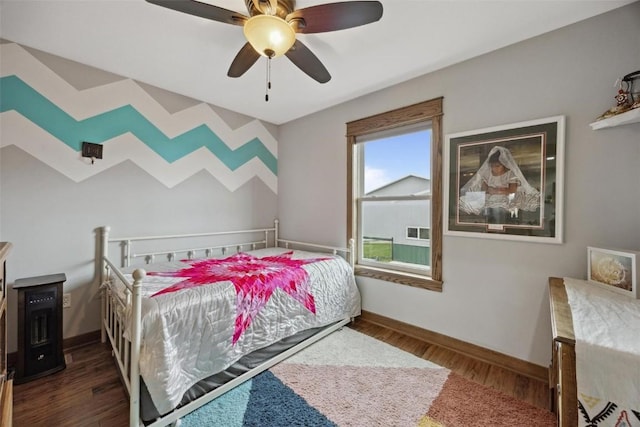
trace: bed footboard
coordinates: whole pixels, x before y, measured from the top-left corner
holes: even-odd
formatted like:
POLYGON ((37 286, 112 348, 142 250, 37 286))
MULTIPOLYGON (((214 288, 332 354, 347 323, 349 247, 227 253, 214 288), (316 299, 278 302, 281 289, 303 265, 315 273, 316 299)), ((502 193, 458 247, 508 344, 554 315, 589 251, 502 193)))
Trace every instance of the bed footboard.
MULTIPOLYGON (((133 273, 134 282, 130 284, 116 268, 115 273, 128 289, 124 297, 118 294, 105 284, 103 291, 103 313, 102 324, 103 336, 109 339, 112 350, 112 354, 118 367, 120 375, 130 397, 130 427, 140 425, 140 384, 139 363, 141 339, 141 297, 140 290, 142 281, 146 274, 144 269, 136 269, 133 273)), ((109 259, 105 260, 107 266, 106 277, 109 277, 110 270, 114 267, 109 259)))

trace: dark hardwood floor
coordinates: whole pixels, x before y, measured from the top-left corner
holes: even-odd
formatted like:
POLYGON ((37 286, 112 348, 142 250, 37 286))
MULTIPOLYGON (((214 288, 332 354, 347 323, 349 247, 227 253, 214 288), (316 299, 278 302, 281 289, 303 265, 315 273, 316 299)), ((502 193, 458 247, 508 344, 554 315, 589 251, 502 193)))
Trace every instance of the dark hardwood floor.
POLYGON ((65 351, 66 369, 54 374, 19 385, 14 385, 13 427, 43 426, 52 427, 72 426, 119 427, 128 426, 128 397, 120 378, 109 348, 106 344, 94 343, 65 351))
MULTIPOLYGON (((128 425, 128 398, 119 377, 109 347, 96 343, 66 350, 67 367, 63 371, 14 387, 14 406, 13 419, 15 427, 60 426, 72 426, 119 427, 128 425)), ((453 352, 421 341, 359 319, 349 327, 440 365, 476 382, 481 383, 542 408, 548 408, 549 397, 546 384, 453 352)))

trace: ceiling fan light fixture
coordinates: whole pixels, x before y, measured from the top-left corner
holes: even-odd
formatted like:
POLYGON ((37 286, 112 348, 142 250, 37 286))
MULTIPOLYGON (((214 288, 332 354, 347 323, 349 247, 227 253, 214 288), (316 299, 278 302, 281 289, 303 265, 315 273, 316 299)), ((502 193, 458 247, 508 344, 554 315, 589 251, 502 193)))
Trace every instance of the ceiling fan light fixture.
MULTIPOLYGON (((373 23, 381 19, 383 12, 383 4, 378 0, 337 1, 332 3, 324 3, 298 9, 295 8, 295 0, 245 0, 248 16, 238 12, 210 4, 204 0, 145 0, 150 3, 173 10, 202 18, 233 25, 242 26, 247 41, 233 59, 227 75, 234 78, 242 76, 262 56, 268 57, 267 67, 270 67, 271 59, 285 54, 292 63, 310 77, 320 83, 327 83, 332 77, 317 56, 301 41, 296 39, 296 34, 307 34, 322 33, 343 30, 373 23)), ((269 83, 269 70, 267 77, 269 83)))
POLYGON ((255 15, 245 22, 243 30, 246 38, 253 48, 260 54, 264 56, 274 58, 285 54, 293 45, 296 39, 294 30, 288 23, 278 16, 268 15, 255 15))

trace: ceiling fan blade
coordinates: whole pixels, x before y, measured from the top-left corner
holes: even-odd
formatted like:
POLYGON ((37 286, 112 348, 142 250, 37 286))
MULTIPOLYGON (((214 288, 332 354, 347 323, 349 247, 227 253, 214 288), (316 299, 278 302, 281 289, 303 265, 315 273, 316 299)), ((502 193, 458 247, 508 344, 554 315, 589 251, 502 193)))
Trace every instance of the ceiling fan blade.
POLYGON ((327 70, 317 57, 303 43, 298 40, 296 40, 293 46, 285 54, 294 64, 309 76, 320 83, 327 83, 331 78, 331 76, 327 70))
POLYGON ((181 12, 200 17, 234 25, 243 25, 248 18, 248 17, 240 13, 209 4, 199 2, 192 0, 146 0, 147 2, 181 12))
POLYGON ((317 33, 341 30, 355 27, 378 21, 382 17, 383 9, 382 4, 378 1, 352 1, 348 2, 329 3, 296 10, 286 16, 286 21, 290 21, 297 22, 297 32, 302 33, 317 33))
POLYGON ((236 56, 233 61, 228 71, 227 75, 230 77, 240 77, 257 61, 260 56, 251 45, 247 42, 241 49, 236 56))

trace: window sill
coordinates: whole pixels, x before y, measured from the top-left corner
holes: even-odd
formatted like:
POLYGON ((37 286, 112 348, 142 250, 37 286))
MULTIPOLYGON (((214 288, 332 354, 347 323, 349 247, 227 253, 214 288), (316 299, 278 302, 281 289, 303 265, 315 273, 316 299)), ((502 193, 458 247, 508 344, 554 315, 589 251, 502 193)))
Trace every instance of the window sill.
POLYGON ((443 282, 434 280, 430 277, 413 274, 365 266, 357 265, 355 267, 355 275, 360 276, 367 277, 399 284, 425 289, 438 292, 442 292, 443 286, 443 282))

